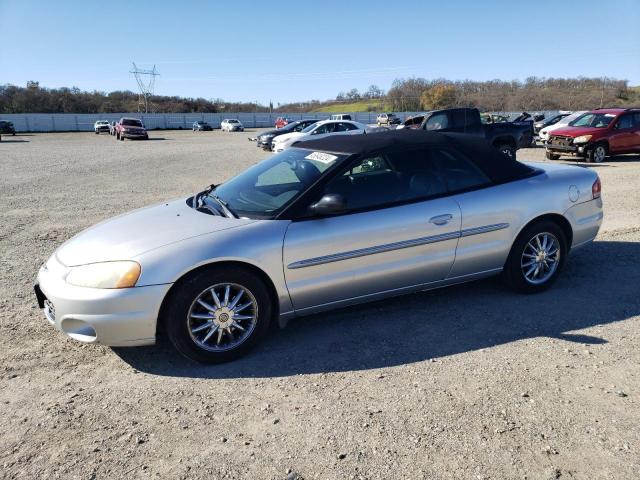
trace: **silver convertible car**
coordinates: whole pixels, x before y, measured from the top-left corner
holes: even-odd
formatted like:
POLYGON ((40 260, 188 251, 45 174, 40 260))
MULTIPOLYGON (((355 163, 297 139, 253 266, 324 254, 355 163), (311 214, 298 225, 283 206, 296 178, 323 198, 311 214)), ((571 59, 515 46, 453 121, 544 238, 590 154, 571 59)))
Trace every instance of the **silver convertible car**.
POLYGON ((49 322, 65 334, 82 342, 119 346, 154 344, 159 326, 179 352, 199 362, 222 362, 246 353, 266 333, 271 322, 284 325, 290 318, 376 299, 459 283, 499 274, 516 290, 533 294, 548 288, 557 278, 571 250, 586 244, 595 238, 603 218, 600 180, 592 169, 546 163, 526 164, 510 159, 481 141, 464 135, 405 130, 365 135, 329 137, 305 142, 261 162, 223 184, 185 198, 144 208, 100 223, 62 244, 39 271, 35 292, 49 322))

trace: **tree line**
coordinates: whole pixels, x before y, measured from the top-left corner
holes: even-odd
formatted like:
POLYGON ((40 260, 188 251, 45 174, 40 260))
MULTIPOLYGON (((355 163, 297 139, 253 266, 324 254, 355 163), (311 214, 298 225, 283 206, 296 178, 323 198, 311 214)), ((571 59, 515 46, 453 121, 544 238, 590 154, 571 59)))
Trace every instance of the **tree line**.
POLYGON ((386 102, 390 109, 402 111, 428 110, 461 106, 477 107, 482 111, 513 111, 574 110, 591 109, 603 106, 630 106, 637 98, 637 92, 630 89, 627 81, 609 78, 547 78, 529 77, 524 82, 495 80, 487 81, 452 81, 445 79, 426 80, 421 78, 399 79, 394 81, 391 88, 386 95, 386 102))
MULTIPOLYGON (((387 92, 373 84, 363 92, 353 89, 338 94, 335 99, 324 101, 314 100, 279 105, 275 110, 272 105, 266 106, 251 102, 230 102, 219 99, 189 98, 174 96, 151 96, 150 101, 153 112, 166 113, 273 112, 307 112, 333 105, 360 103, 367 110, 415 111, 464 106, 476 107, 483 111, 525 111, 590 109, 602 106, 638 106, 640 102, 640 88, 629 88, 628 81, 604 77, 590 78, 546 78, 530 77, 523 81, 505 81, 501 80, 479 81, 453 81, 445 79, 403 78, 395 79, 387 92)), ((30 81, 25 88, 13 85, 0 85, 0 113, 103 113, 134 112, 139 110, 138 94, 130 91, 116 91, 107 93, 98 91, 88 92, 75 88, 43 88, 35 81, 30 81)))
MULTIPOLYGON (((107 93, 98 91, 89 92, 80 90, 76 87, 70 88, 42 88, 37 81, 30 81, 25 88, 13 85, 0 85, 0 113, 105 113, 136 112, 139 108, 139 97, 137 93, 129 91, 115 91, 107 93)), ((164 96, 154 95, 149 98, 152 113, 205 113, 269 111, 269 107, 254 103, 228 102, 221 99, 187 98, 175 96, 164 96)))

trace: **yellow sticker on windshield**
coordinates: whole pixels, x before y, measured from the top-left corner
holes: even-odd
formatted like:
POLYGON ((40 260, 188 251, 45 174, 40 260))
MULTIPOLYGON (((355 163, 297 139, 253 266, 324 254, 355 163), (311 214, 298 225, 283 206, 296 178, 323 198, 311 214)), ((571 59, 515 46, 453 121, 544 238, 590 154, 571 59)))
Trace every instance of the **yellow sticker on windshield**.
POLYGON ((304 158, 307 158, 305 159, 318 161, 325 164, 328 164, 336 160, 338 157, 327 153, 321 152, 314 152, 304 158))

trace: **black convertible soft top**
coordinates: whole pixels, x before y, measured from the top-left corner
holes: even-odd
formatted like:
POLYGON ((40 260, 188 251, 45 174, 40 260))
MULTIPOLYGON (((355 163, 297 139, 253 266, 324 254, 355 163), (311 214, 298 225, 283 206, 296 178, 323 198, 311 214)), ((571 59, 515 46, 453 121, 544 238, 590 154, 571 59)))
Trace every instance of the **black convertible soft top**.
POLYGON ((500 152, 487 143, 485 139, 466 134, 445 133, 408 129, 402 129, 393 131, 358 135, 333 135, 318 139, 309 140, 298 143, 294 147, 320 151, 348 154, 367 155, 379 153, 390 153, 430 146, 451 147, 462 152, 496 183, 502 183, 531 175, 535 170, 500 152))

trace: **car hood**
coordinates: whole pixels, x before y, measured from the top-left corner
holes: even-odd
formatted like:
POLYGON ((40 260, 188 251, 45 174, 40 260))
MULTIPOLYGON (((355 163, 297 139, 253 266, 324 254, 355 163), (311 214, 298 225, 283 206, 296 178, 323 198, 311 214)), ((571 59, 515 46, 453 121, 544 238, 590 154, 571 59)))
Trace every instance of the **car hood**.
POLYGON ((585 127, 575 127, 566 125, 560 128, 553 130, 553 135, 559 135, 571 137, 575 137, 588 134, 596 134, 604 131, 605 129, 601 128, 585 127))
POLYGON ((211 215, 197 211, 188 206, 185 198, 143 208, 109 219, 81 232, 62 245, 56 252, 57 259, 66 266, 74 266, 98 262, 131 259, 143 253, 163 246, 197 236, 246 225, 255 221, 248 219, 235 219, 211 215))
POLYGON ((272 130, 270 130, 260 133, 259 137, 266 136, 276 136, 282 135, 286 134, 280 131, 282 130, 276 129, 272 130))

